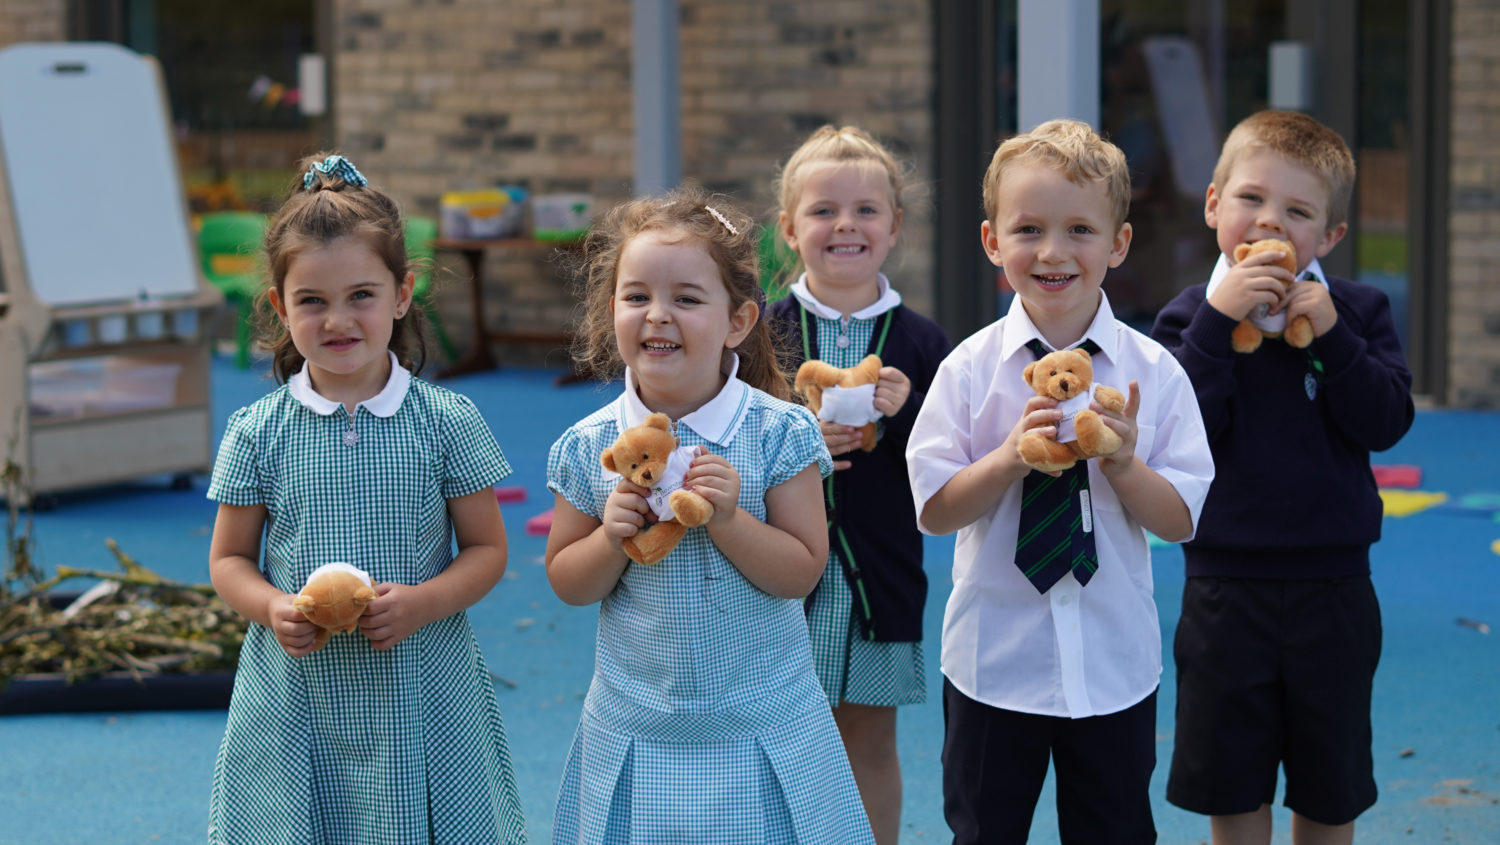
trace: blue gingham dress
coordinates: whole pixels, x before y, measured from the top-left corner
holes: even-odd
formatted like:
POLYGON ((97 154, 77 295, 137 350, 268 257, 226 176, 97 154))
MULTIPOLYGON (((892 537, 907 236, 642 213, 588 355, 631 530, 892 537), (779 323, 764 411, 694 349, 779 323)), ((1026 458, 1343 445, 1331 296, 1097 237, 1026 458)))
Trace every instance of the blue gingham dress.
MULTIPOLYGON (((921 642, 882 642, 866 640, 853 611, 853 594, 844 573, 839 550, 831 547, 828 565, 806 608, 815 667, 831 707, 845 702, 873 706, 892 706, 921 703, 926 700, 924 655, 921 642)), ((820 359, 837 368, 853 367, 865 357, 881 315, 863 319, 850 319, 841 327, 840 322, 808 311, 808 318, 816 321, 816 340, 820 359), (849 340, 841 349, 837 340, 842 333, 849 340)))
MULTIPOLYGON (((209 834, 210 843, 392 843, 524 843, 520 806, 493 683, 465 612, 422 628, 389 651, 375 651, 359 633, 335 634, 324 648, 300 659, 289 658, 268 628, 252 623, 243 647, 213 781, 209 834)), ((440 574, 451 562, 452 529, 444 500, 482 490, 509 474, 511 469, 471 400, 413 377, 396 413, 380 418, 361 405, 354 416, 357 445, 343 445, 349 417, 343 410, 320 416, 282 387, 230 417, 207 495, 226 505, 266 505, 268 512, 262 567, 268 580, 280 590, 296 593, 312 570, 331 561, 347 561, 365 570, 378 582, 417 584, 440 574)))
MULTIPOLYGON (((812 667, 805 621, 799 601, 774 597, 753 586, 710 541, 706 528, 691 529, 670 556, 653 566, 628 565, 615 589, 601 602, 596 643, 596 669, 560 787, 554 826, 554 843, 822 843, 851 845, 874 842, 837 730, 812 667)), ((832 465, 812 414, 731 379, 725 390, 737 394, 732 423, 715 443, 682 420, 675 427, 684 446, 702 445, 726 458, 741 475, 740 507, 764 520, 766 491, 815 463, 825 475, 832 465)), ((603 470, 598 457, 628 424, 624 397, 572 426, 553 446, 548 461, 548 486, 582 512, 598 517, 619 477, 603 470)))

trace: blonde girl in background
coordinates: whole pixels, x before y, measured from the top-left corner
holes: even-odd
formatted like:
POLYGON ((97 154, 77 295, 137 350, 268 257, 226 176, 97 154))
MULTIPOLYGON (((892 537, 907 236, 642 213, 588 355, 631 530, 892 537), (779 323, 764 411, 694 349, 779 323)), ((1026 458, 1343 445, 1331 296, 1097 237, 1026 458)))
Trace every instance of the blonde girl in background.
POLYGON ((804 269, 786 297, 770 306, 768 317, 782 338, 792 367, 815 358, 842 369, 872 353, 883 362, 870 416, 877 421, 877 443, 871 452, 860 450, 860 425, 820 420, 821 431, 836 464, 824 487, 830 553, 822 577, 806 606, 817 671, 843 739, 878 844, 894 845, 900 834, 902 784, 896 737, 896 706, 926 701, 921 621, 928 587, 905 459, 908 436, 934 374, 951 347, 940 326, 907 307, 881 270, 899 235, 903 214, 904 169, 886 148, 860 128, 829 126, 816 130, 787 161, 780 175, 778 231, 804 269))
POLYGON ((464 611, 492 590, 507 568, 507 536, 492 488, 511 469, 471 400, 413 376, 426 356, 421 315, 415 312, 400 209, 341 156, 317 155, 304 161, 292 192, 269 226, 265 240, 268 302, 275 314, 266 337, 280 387, 230 417, 207 495, 220 503, 209 552, 211 581, 229 605, 249 620, 213 782, 209 834, 210 843, 300 843, 525 842, 522 818, 501 717, 488 670, 464 611), (314 569, 339 561, 368 572, 378 594, 360 617, 358 634, 339 634, 317 649, 314 625, 291 605, 294 597, 314 569))
POLYGON ((818 483, 832 465, 812 414, 793 404, 761 312, 752 220, 695 188, 617 206, 594 227, 585 244, 587 310, 579 358, 601 372, 625 365, 623 395, 569 428, 550 450, 547 478, 557 502, 546 552, 547 574, 558 596, 574 606, 600 602, 595 672, 562 780, 553 830, 557 843, 871 843, 872 839, 840 741, 813 668, 800 600, 818 582, 827 554, 818 483), (602 469, 600 455, 619 435, 654 411, 667 414, 682 445, 698 448, 684 483, 710 501, 715 512, 707 525, 690 530, 669 556, 649 567, 630 562, 620 544, 647 523, 648 491, 602 469))

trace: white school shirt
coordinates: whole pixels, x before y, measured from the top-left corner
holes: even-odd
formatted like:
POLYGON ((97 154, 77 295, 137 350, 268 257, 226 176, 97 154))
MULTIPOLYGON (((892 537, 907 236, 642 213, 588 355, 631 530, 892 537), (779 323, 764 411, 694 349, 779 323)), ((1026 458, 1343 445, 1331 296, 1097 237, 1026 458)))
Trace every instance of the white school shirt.
MULTIPOLYGON (((1023 483, 1012 484, 993 510, 958 531, 951 592, 944 615, 941 660, 943 674, 965 696, 993 707, 1032 714, 1079 718, 1118 712, 1141 701, 1160 684, 1161 636, 1154 599, 1150 557, 1145 530, 1127 514, 1094 459, 1088 465, 1099 568, 1085 587, 1069 572, 1044 594, 1039 594, 1014 563, 1023 483)), ((1016 297, 1007 315, 961 343, 940 366, 911 434, 906 457, 919 520, 925 505, 956 473, 1003 444, 1033 392, 1021 374, 1034 357, 1024 344, 1041 336, 1016 297)), ((1102 291, 1099 308, 1085 335, 1102 349, 1093 359, 1096 381, 1127 392, 1130 379, 1140 385, 1136 455, 1172 484, 1189 509, 1194 531, 1213 475, 1212 459, 1193 387, 1176 359, 1155 341, 1115 320, 1102 291)))

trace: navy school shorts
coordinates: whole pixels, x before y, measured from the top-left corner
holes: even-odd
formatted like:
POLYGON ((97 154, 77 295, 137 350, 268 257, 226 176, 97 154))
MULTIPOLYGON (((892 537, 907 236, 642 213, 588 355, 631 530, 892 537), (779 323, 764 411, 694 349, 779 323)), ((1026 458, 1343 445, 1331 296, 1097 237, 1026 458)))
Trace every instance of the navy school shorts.
POLYGON ((1303 581, 1205 577, 1187 578, 1174 644, 1177 673, 1176 735, 1166 797, 1173 805, 1210 816, 1251 812, 1274 802, 1278 765, 1285 767, 1285 807, 1315 822, 1337 826, 1352 821, 1375 803, 1370 712, 1373 679, 1383 642, 1379 606, 1368 575, 1303 581))

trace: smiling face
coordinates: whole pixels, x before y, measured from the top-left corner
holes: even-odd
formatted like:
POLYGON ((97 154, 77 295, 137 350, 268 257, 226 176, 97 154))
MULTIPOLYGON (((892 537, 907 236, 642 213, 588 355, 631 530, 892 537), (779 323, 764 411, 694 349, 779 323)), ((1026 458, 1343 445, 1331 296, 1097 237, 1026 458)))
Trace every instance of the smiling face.
POLYGON ((717 394, 724 381, 720 368, 724 350, 739 346, 756 322, 759 308, 750 300, 733 309, 719 269, 702 241, 682 238, 677 232, 649 231, 630 240, 622 250, 617 266, 614 297, 611 302, 613 326, 621 357, 633 371, 643 404, 674 419, 695 410, 717 394))
POLYGON ((1098 308, 1100 287, 1108 269, 1120 265, 1128 251, 1132 227, 1127 223, 1114 227, 1108 190, 1104 182, 1075 183, 1055 167, 1039 163, 1016 162, 1006 169, 999 188, 994 219, 983 222, 981 231, 984 247, 992 263, 1004 269, 1007 281, 1020 297, 1030 319, 1055 348, 1070 345, 1082 337, 1098 308))
POLYGON ((1347 231, 1347 222, 1328 230, 1328 187, 1314 171, 1271 150, 1246 150, 1236 161, 1221 186, 1209 185, 1205 203, 1205 220, 1216 232, 1216 240, 1221 251, 1232 259, 1236 246, 1268 238, 1290 241, 1295 246, 1299 273, 1315 258, 1326 256, 1347 231))
POLYGON ((356 237, 344 237, 325 245, 305 249, 291 259, 280 290, 270 290, 270 302, 286 325, 296 350, 306 359, 313 386, 324 397, 341 401, 359 401, 372 397, 383 388, 390 374, 387 351, 394 321, 411 307, 413 278, 409 273, 399 286, 388 267, 367 243, 356 237))
POLYGON ((880 268, 896 240, 902 215, 895 207, 889 175, 876 165, 832 162, 808 166, 795 207, 782 215, 780 222, 787 244, 801 256, 807 271, 807 282, 813 295, 826 304, 847 313, 873 303, 879 295, 877 278, 880 268))

